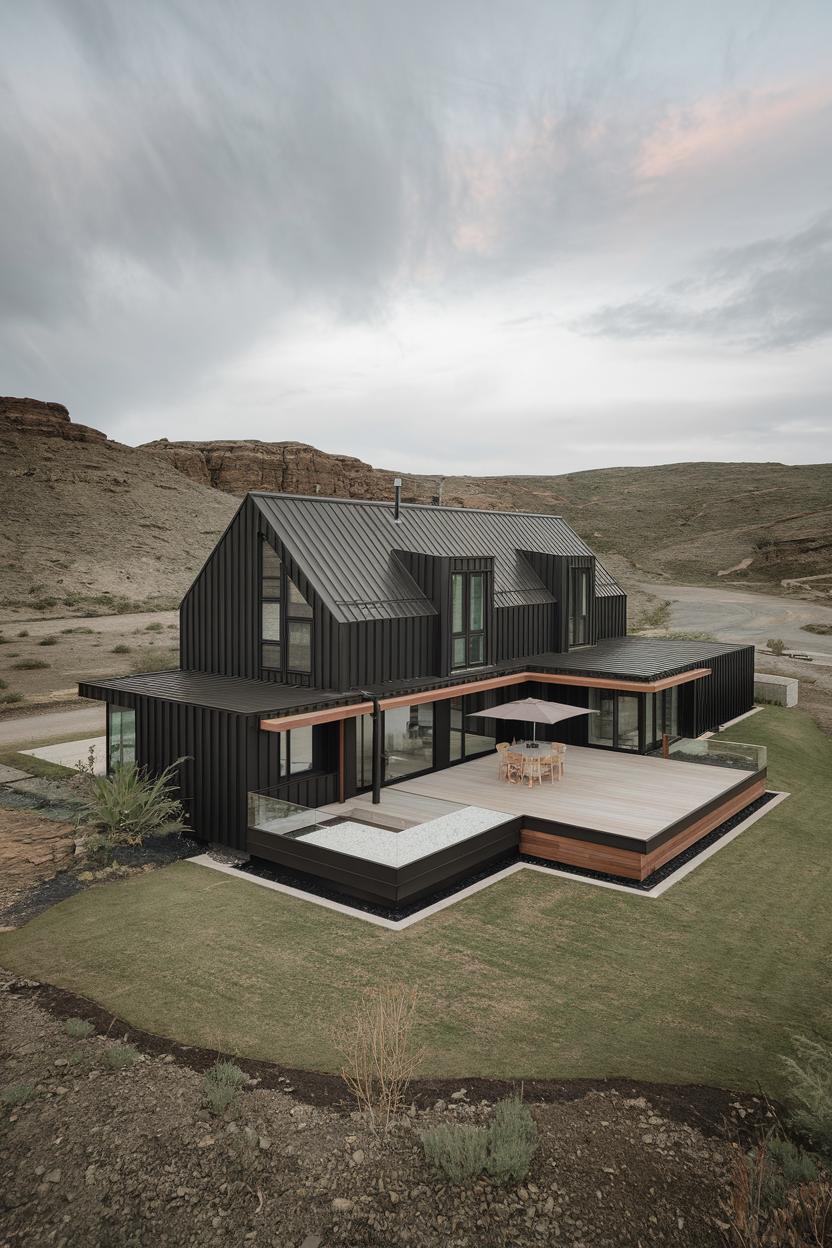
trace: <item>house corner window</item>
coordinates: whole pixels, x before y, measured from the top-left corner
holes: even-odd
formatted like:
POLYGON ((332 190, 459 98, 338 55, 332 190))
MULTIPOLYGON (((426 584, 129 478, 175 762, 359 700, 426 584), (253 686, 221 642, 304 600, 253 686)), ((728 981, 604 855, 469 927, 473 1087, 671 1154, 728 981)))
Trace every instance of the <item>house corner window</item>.
POLYGON ((485 631, 485 609, 486 575, 481 572, 455 572, 451 578, 451 670, 459 670, 484 665, 486 660, 485 631))
POLYGON ((268 542, 263 541, 261 551, 261 664, 264 669, 278 672, 284 676, 288 673, 310 674, 312 665, 312 608, 298 587, 288 575, 278 555, 268 542))
POLYGON ((107 703, 107 711, 108 773, 112 774, 117 768, 135 763, 136 751, 136 715, 135 710, 112 703, 107 703))

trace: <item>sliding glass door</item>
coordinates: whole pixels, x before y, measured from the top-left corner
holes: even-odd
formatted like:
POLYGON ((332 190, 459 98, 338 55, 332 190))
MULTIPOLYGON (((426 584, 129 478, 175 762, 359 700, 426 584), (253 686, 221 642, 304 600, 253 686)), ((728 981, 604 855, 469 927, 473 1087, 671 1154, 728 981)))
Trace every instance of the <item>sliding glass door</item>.
POLYGON ((589 706, 596 713, 589 715, 588 736, 589 744, 625 751, 637 752, 642 748, 641 743, 642 736, 640 722, 641 703, 646 695, 602 689, 590 689, 589 694, 589 706))

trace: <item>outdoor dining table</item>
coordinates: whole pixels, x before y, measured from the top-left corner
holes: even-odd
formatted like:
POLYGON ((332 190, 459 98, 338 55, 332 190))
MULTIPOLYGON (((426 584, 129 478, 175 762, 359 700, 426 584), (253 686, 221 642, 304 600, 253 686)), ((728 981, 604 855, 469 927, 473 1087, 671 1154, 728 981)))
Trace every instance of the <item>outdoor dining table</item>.
POLYGON ((524 761, 523 780, 528 780, 530 788, 534 779, 541 780, 540 769, 534 767, 534 762, 551 756, 555 751, 554 744, 528 741, 521 741, 509 745, 508 753, 518 754, 522 756, 524 761))

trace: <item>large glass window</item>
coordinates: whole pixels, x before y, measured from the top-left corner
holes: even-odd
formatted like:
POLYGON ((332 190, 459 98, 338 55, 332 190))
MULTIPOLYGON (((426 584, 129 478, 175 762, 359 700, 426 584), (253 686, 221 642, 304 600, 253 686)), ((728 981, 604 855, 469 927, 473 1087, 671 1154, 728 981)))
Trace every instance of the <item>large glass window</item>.
POLYGON ((589 706, 595 713, 588 717, 588 740, 590 744, 625 750, 637 751, 640 747, 639 726, 639 702, 643 695, 617 692, 605 689, 589 689, 589 706))
POLYGON ((108 772, 112 773, 118 767, 135 763, 136 727, 136 714, 134 710, 111 703, 107 703, 108 772))
POLYGON ((592 744, 614 747, 615 741, 615 695, 612 691, 600 689, 589 689, 589 707, 596 712, 588 717, 588 741, 592 744))
POLYGON ((642 695, 634 693, 617 693, 617 749, 639 751, 639 705, 642 695))
POLYGON ((312 663, 312 607, 286 572, 278 555, 268 542, 263 542, 261 558, 261 658, 263 668, 279 672, 285 676, 287 672, 305 674, 311 673, 312 663))
POLYGON ((431 703, 392 708, 384 711, 384 727, 385 781, 393 781, 433 767, 433 757, 434 708, 431 703))
POLYGON ((485 600, 486 576, 483 572, 457 573, 451 575, 451 666, 453 671, 483 665, 486 660, 485 633, 486 605, 485 600))
POLYGON ((679 737, 678 710, 678 686, 646 696, 646 748, 660 748, 665 733, 672 738, 679 737))
POLYGON ((286 770, 291 774, 311 770, 314 764, 313 745, 313 728, 310 726, 291 730, 286 735, 288 739, 287 746, 286 770))
POLYGON ((494 722, 487 719, 479 720, 468 718, 479 709, 483 709, 485 702, 483 695, 470 695, 464 698, 451 699, 450 710, 450 761, 456 761, 472 758, 494 749, 494 734, 488 735, 488 725, 494 722))
POLYGON ((591 576, 589 568, 571 568, 569 582, 568 643, 569 647, 590 644, 590 606, 591 576))
POLYGON ((371 788, 372 784, 372 748, 373 718, 369 713, 356 718, 356 786, 359 790, 371 788))

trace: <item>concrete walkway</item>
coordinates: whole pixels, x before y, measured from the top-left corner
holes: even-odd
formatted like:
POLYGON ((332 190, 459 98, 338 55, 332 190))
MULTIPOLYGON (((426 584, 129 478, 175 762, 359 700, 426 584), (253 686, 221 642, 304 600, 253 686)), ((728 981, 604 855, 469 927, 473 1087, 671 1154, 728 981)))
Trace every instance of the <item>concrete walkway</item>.
POLYGON ((106 732, 106 711, 103 703, 96 706, 86 706, 75 709, 56 711, 46 711, 0 720, 0 747, 19 746, 31 746, 42 742, 67 740, 71 738, 101 736, 106 732))

